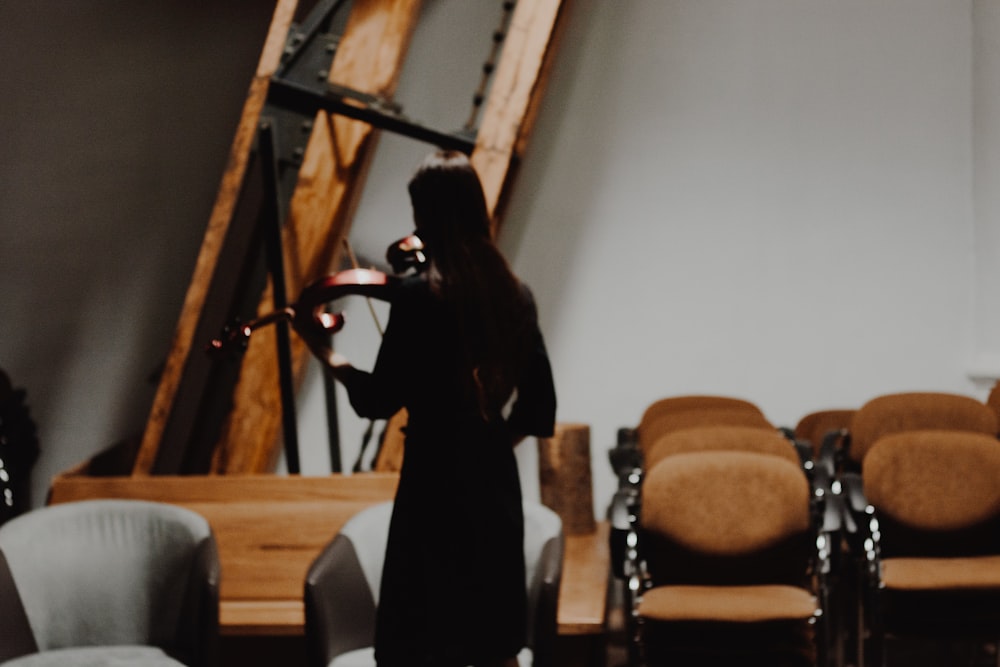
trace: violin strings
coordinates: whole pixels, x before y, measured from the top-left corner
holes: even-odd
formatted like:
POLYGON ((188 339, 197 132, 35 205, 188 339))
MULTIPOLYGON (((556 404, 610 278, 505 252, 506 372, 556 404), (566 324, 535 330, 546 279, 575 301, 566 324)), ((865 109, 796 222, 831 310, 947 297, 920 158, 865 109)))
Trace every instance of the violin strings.
MULTIPOLYGON (((384 331, 373 304, 371 297, 366 297, 368 308, 376 328, 380 336, 384 336, 384 331)), ((344 246, 351 264, 354 269, 361 268, 349 240, 345 237, 343 241, 344 246)))

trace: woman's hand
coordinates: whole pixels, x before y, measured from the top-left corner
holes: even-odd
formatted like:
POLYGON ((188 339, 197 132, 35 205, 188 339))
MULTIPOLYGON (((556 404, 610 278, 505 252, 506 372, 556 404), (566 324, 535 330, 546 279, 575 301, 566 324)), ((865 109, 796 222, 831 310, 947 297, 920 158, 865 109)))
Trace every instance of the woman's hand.
POLYGON ((313 317, 312 313, 297 313, 292 320, 292 327, 314 355, 334 372, 336 378, 338 371, 351 367, 349 360, 343 355, 334 351, 330 333, 313 317))

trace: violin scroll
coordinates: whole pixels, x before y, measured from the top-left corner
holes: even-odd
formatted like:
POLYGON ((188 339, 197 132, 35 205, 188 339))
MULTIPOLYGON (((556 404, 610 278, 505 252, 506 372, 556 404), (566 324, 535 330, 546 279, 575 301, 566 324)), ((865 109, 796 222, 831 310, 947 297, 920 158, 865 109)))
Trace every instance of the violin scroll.
POLYGON ((411 234, 396 241, 387 248, 386 259, 396 274, 403 274, 412 269, 419 272, 426 268, 427 260, 424 243, 420 237, 415 234, 411 234))

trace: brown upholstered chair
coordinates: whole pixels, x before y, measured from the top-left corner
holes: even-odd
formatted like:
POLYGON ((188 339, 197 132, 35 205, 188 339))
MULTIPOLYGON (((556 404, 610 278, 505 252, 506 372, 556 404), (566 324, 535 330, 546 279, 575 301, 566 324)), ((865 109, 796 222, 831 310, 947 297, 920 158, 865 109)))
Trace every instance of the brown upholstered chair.
MULTIPOLYGON (((829 479, 815 476, 811 449, 793 440, 751 411, 724 410, 716 411, 700 409, 660 416, 660 421, 675 417, 657 440, 647 446, 642 467, 634 469, 631 474, 619 479, 619 487, 613 497, 609 509, 612 572, 618 579, 627 579, 626 571, 627 552, 642 505, 642 487, 644 470, 648 470, 664 459, 677 454, 701 451, 748 451, 778 456, 800 466, 811 482, 818 502, 823 502, 828 495, 829 479)), ((839 526, 840 510, 831 506, 829 513, 839 526)))
MULTIPOLYGON (((938 429, 996 435, 997 416, 980 401, 968 396, 942 392, 902 392, 878 396, 864 403, 851 418, 848 428, 823 441, 816 465, 823 475, 835 478, 834 490, 861 488, 862 464, 866 454, 879 439, 887 435, 917 430, 938 429)), ((862 546, 865 526, 858 524, 858 517, 863 516, 865 504, 859 493, 837 494, 837 502, 830 504, 843 509, 841 534, 848 550, 856 554, 862 546)), ((843 573, 845 581, 836 589, 848 596, 841 604, 847 622, 851 619, 860 602, 856 597, 857 585, 846 581, 855 574, 846 565, 836 570, 843 573)), ((845 638, 843 650, 851 654, 859 644, 859 639, 852 635, 845 638)), ((841 555, 839 550, 833 556, 838 565, 841 555)), ((845 622, 845 628, 857 627, 853 623, 845 622)))
POLYGON ((805 415, 798 421, 793 429, 793 435, 797 441, 810 443, 815 456, 819 454, 823 441, 829 437, 839 437, 843 431, 848 429, 856 409, 825 409, 812 412, 805 415))
POLYGON ((1000 427, 1000 380, 998 380, 992 388, 985 402, 987 406, 988 406, 994 411, 998 418, 998 427, 1000 427))
POLYGON ((671 455, 701 451, 751 451, 778 456, 800 465, 801 459, 794 445, 779 431, 768 426, 722 425, 711 425, 678 429, 666 432, 650 445, 645 455, 645 467, 650 470, 660 461, 671 455))
POLYGON ((771 422, 761 413, 740 409, 718 408, 704 408, 675 412, 661 413, 640 430, 638 440, 639 447, 644 456, 656 441, 665 434, 678 430, 701 426, 742 426, 777 430, 771 422))
POLYGON ((670 396, 656 400, 645 408, 637 426, 619 428, 617 442, 609 452, 612 467, 620 478, 627 477, 633 469, 642 467, 642 452, 645 446, 651 443, 668 428, 680 428, 706 424, 706 418, 718 411, 724 412, 720 423, 767 423, 761 410, 753 403, 744 399, 721 395, 708 395, 693 394, 670 396), (661 426, 653 426, 661 417, 691 412, 696 413, 685 418, 671 418, 661 426), (750 416, 741 418, 729 416, 734 413, 742 413, 750 416))
MULTIPOLYGON (((761 447, 786 455, 797 452, 797 456, 804 467, 812 468, 812 455, 773 426, 756 407, 746 401, 724 397, 696 396, 684 396, 660 400, 645 412, 636 441, 628 445, 634 455, 629 460, 619 459, 617 469, 619 484, 609 508, 613 531, 622 534, 631 530, 632 517, 640 501, 640 491, 644 471, 669 453, 705 449, 731 449, 759 451, 761 447), (719 407, 711 407, 714 400, 719 407), (673 406, 675 410, 668 410, 666 406, 673 406)), ((613 560, 618 554, 617 535, 612 534, 613 560)))
MULTIPOLYGON (((651 469, 668 457, 680 454, 707 451, 738 451, 753 452, 777 456, 802 467, 808 475, 811 469, 802 458, 802 451, 780 432, 770 427, 711 425, 685 428, 666 432, 654 443, 645 457, 646 469, 651 469)), ((632 486, 621 485, 612 500, 610 509, 611 523, 610 545, 613 575, 625 579, 626 554, 641 508, 641 476, 637 474, 632 486)))
MULTIPOLYGON (((1000 444, 995 436, 979 433, 932 430, 903 432, 882 437, 868 450, 864 460, 862 512, 857 520, 861 533, 856 543, 863 586, 863 617, 869 639, 864 644, 865 666, 878 667, 883 664, 887 638, 960 639, 994 642, 1000 638, 1000 444)), ((859 489, 852 484, 847 492, 857 496, 859 489)))
POLYGON ((731 451, 703 451, 671 455, 650 468, 643 486, 644 501, 632 555, 631 586, 637 592, 630 609, 631 662, 655 664, 726 665, 735 664, 808 665, 825 662, 827 635, 823 626, 825 554, 817 548, 817 514, 808 481, 797 463, 771 454, 731 451))
POLYGON ((834 442, 825 443, 821 458, 840 470, 858 471, 867 452, 876 441, 884 435, 912 430, 941 429, 975 432, 996 435, 998 431, 998 417, 990 408, 980 401, 968 396, 939 392, 905 392, 879 396, 870 400, 859 408, 853 416, 846 432, 834 442))
MULTIPOLYGON (((786 459, 800 466, 813 485, 813 491, 820 501, 828 496, 831 480, 826 476, 818 475, 814 467, 813 453, 810 444, 789 437, 784 430, 774 428, 769 425, 744 425, 737 420, 737 425, 717 424, 669 430, 651 444, 645 456, 647 469, 651 469, 656 463, 670 455, 699 451, 717 451, 721 450, 746 451, 775 455, 786 459)), ((839 519, 839 511, 833 508, 833 517, 839 519)))
POLYGON ((662 415, 694 410, 698 411, 707 410, 727 410, 753 413, 763 416, 761 409, 750 401, 740 398, 721 395, 680 395, 662 398, 650 404, 644 411, 637 428, 640 431, 662 415))

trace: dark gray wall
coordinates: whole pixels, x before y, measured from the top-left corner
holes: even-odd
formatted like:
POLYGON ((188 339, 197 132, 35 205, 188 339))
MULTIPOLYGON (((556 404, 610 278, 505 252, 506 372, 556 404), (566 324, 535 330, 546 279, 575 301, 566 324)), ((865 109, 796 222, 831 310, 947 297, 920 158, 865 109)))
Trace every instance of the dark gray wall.
POLYGON ((167 353, 241 109, 274 8, 274 0, 150 1, 120 0, 4 0, 0 5, 0 136, 0 223, 4 232, 0 253, 0 366, 28 395, 28 404, 38 425, 42 456, 34 471, 34 504, 42 502, 50 477, 115 442, 141 433, 156 386, 150 379, 167 353))

